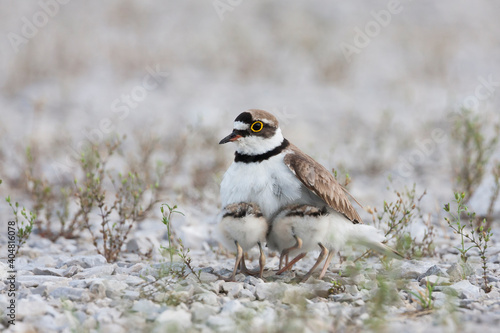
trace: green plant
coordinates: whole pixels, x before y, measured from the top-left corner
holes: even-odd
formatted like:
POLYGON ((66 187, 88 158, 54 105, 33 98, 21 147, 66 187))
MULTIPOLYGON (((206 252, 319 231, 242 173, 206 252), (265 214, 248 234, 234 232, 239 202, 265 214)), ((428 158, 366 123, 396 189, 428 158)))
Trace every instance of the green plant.
POLYGON ((167 204, 162 204, 160 208, 162 215, 162 222, 167 228, 168 244, 169 244, 168 248, 163 249, 168 253, 170 258, 170 262, 174 261, 173 260, 173 256, 177 253, 177 248, 175 245, 175 233, 172 227, 171 223, 173 215, 176 214, 185 215, 181 212, 176 210, 178 208, 177 205, 171 206, 167 204))
POLYGON ((387 321, 385 319, 387 312, 386 306, 393 305, 401 301, 400 300, 397 287, 393 280, 383 274, 378 274, 376 278, 377 287, 370 300, 368 307, 368 312, 370 315, 366 322, 371 328, 377 331, 383 331, 387 321))
POLYGON ((177 255, 180 259, 182 263, 181 270, 180 272, 173 272, 174 276, 178 274, 178 277, 184 277, 192 273, 197 279, 201 284, 200 272, 196 272, 192 266, 192 260, 189 255, 190 249, 184 246, 181 238, 175 238, 175 232, 172 226, 172 219, 175 214, 179 214, 184 216, 184 214, 177 210, 177 205, 171 206, 167 204, 162 204, 160 208, 162 215, 162 222, 167 228, 167 233, 169 246, 165 247, 161 246, 161 252, 168 255, 170 259, 170 263, 171 267, 174 260, 174 256, 177 255), (186 267, 190 272, 186 274, 186 267))
POLYGON ((413 295, 416 299, 419 305, 421 306, 422 310, 430 310, 434 307, 432 295, 435 287, 436 283, 432 284, 428 281, 426 281, 426 286, 425 293, 418 289, 418 293, 412 292, 413 291, 408 291, 409 294, 413 295))
POLYGON ((19 252, 20 248, 24 245, 30 236, 31 235, 36 218, 36 214, 30 211, 23 207, 21 211, 19 212, 19 207, 20 207, 18 202, 12 203, 10 196, 5 199, 11 208, 15 218, 16 230, 17 241, 17 245, 15 255, 16 257, 19 252), (24 220, 20 221, 18 213, 20 213, 24 220))
POLYGON ((338 172, 336 169, 332 169, 332 174, 333 174, 335 179, 345 188, 352 182, 352 178, 350 177, 349 173, 346 172, 344 178, 344 179, 342 182, 339 178, 338 172))
POLYGON ((162 215, 162 221, 167 227, 167 231, 169 243, 169 247, 160 246, 160 253, 163 258, 169 257, 169 263, 163 261, 156 271, 154 280, 147 283, 142 286, 141 291, 143 297, 159 301, 170 306, 177 306, 181 301, 175 292, 175 284, 186 279, 192 273, 199 283, 202 283, 201 276, 201 271, 196 272, 192 264, 192 259, 189 255, 190 249, 185 247, 181 239, 174 237, 175 233, 171 225, 172 219, 175 214, 185 215, 177 210, 177 205, 171 206, 163 203, 160 208, 162 215), (181 261, 174 261, 174 256, 178 256, 181 261))
POLYGON ((452 144, 456 146, 452 151, 456 154, 453 157, 454 163, 457 167, 454 171, 454 175, 456 182, 455 186, 457 192, 466 192, 465 203, 467 203, 483 180, 487 166, 493 153, 498 145, 500 133, 500 124, 494 124, 494 133, 489 140, 484 136, 488 129, 486 128, 489 123, 485 118, 465 108, 456 119, 454 127, 452 131, 452 144))
POLYGON ((334 295, 342 293, 344 293, 346 289, 342 282, 339 280, 331 280, 331 286, 328 290, 328 294, 330 295, 334 295))
MULTIPOLYGON (((158 139, 138 137, 133 143, 139 142, 136 149, 130 149, 130 156, 122 159, 125 165, 123 175, 108 166, 108 162, 111 158, 118 160, 123 157, 122 148, 125 138, 115 136, 98 143, 90 143, 83 145, 76 159, 78 169, 72 182, 68 182, 66 178, 50 181, 43 176, 41 156, 35 146, 27 147, 25 155, 25 170, 26 188, 32 199, 32 210, 37 217, 35 224, 38 234, 53 241, 60 237, 76 238, 87 228, 92 234, 94 245, 101 244, 101 239, 106 238, 105 246, 98 250, 111 260, 115 260, 117 250, 126 239, 131 225, 142 220, 158 201, 159 190, 170 167, 158 161, 155 164, 152 160, 159 145, 158 139), (97 210, 101 216, 101 229, 94 233, 93 216, 97 210), (78 210, 69 209, 75 202, 78 210), (119 216, 114 220, 110 220, 111 216, 119 216), (150 197, 149 202, 144 202, 146 197, 150 197)), ((173 162, 178 163, 178 155, 173 162)))
POLYGON ((470 249, 477 248, 482 262, 484 286, 483 289, 487 292, 491 291, 491 286, 488 285, 487 273, 488 269, 486 253, 492 233, 490 228, 485 228, 487 222, 484 218, 478 229, 475 225, 476 217, 474 212, 469 212, 467 207, 464 202, 466 197, 465 193, 455 193, 455 202, 457 205, 456 214, 452 213, 449 203, 445 205, 444 209, 450 216, 450 218, 446 217, 444 218, 453 232, 459 235, 461 243, 460 247, 456 247, 460 254, 461 261, 465 263, 468 259, 467 254, 470 249), (468 220, 468 224, 462 221, 462 214, 466 214, 468 220), (469 231, 465 230, 468 225, 469 231), (466 244, 467 240, 470 244, 466 244))
MULTIPOLYGON (((434 228, 430 220, 430 216, 426 219, 420 207, 422 200, 426 194, 425 190, 421 195, 417 196, 415 183, 411 189, 405 188, 404 191, 393 190, 397 199, 393 202, 384 201, 383 210, 380 214, 377 208, 367 210, 372 214, 373 223, 379 228, 385 231, 386 242, 395 241, 397 251, 407 257, 429 257, 434 256, 435 252, 434 239, 434 228), (419 240, 411 235, 409 228, 416 220, 425 223, 426 227, 423 238, 419 240)), ((389 191, 392 188, 388 187, 389 191)))
POLYGON ((135 223, 143 220, 157 201, 156 197, 158 185, 158 181, 153 185, 147 184, 137 172, 130 171, 125 174, 119 173, 107 167, 108 160, 119 149, 123 139, 119 138, 105 142, 103 146, 92 144, 82 154, 80 160, 80 167, 84 177, 79 181, 75 179, 75 195, 80 208, 74 219, 76 225, 84 225, 90 232, 97 251, 109 261, 116 261, 126 241, 131 230, 135 223), (101 221, 97 233, 89 218, 94 210, 98 210, 101 221), (115 200, 110 201, 105 184, 106 179, 110 181, 115 200), (147 189, 154 194, 144 209, 142 206, 147 189))
POLYGON ((490 198, 490 201, 486 217, 487 223, 487 227, 489 228, 490 227, 493 220, 494 210, 495 204, 499 197, 500 193, 500 162, 497 161, 492 169, 492 174, 494 178, 494 184, 492 190, 492 194, 490 198))

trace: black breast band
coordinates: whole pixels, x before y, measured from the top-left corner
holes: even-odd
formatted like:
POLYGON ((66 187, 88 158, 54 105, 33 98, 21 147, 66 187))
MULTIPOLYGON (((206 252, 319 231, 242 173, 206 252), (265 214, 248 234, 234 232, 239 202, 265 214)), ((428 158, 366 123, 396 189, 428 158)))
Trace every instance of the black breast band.
POLYGON ((272 157, 279 154, 290 145, 288 141, 289 140, 284 139, 280 146, 277 147, 272 150, 260 155, 249 155, 243 154, 236 152, 235 155, 235 162, 252 163, 259 163, 272 157))

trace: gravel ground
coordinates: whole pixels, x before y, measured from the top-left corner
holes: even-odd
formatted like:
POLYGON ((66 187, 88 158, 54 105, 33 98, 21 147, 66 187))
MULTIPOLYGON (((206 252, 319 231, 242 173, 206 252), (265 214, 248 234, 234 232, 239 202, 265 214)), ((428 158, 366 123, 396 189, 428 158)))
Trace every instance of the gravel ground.
MULTIPOLYGON (((196 273, 181 279, 161 272, 169 269, 176 270, 183 264, 179 261, 159 260, 144 260, 138 255, 128 254, 120 261, 110 264, 100 255, 93 254, 85 240, 62 240, 54 243, 38 237, 33 237, 17 262, 18 308, 16 325, 1 329, 5 332, 28 332, 95 331, 116 332, 139 331, 168 332, 280 332, 285 330, 295 332, 360 331, 370 329, 391 332, 403 331, 412 332, 472 331, 495 332, 500 322, 500 245, 495 243, 490 249, 490 275, 487 275, 493 290, 487 294, 479 287, 481 276, 480 262, 471 259, 467 279, 462 279, 457 263, 457 251, 444 250, 435 258, 394 262, 385 267, 376 256, 363 261, 360 269, 356 269, 353 262, 332 265, 331 270, 322 281, 311 277, 305 284, 297 281, 313 263, 315 255, 310 255, 291 272, 278 277, 274 274, 278 261, 276 256, 269 258, 264 279, 238 274, 235 282, 224 282, 217 275, 228 275, 234 260, 210 250, 190 252, 196 273), (433 296, 434 311, 424 311, 410 292, 425 291, 426 280, 435 284, 433 296), (387 305, 382 311, 376 297, 384 297, 387 305), (387 293, 379 293, 383 280, 388 289, 387 293), (342 288, 333 289, 332 280, 338 281, 342 288)), ((0 300, 3 309, 8 305, 7 294, 1 293, 0 300)), ((6 289, 7 285, 2 281, 0 288, 6 289)), ((6 273, 0 277, 5 281, 6 273)), ((257 259, 251 263, 257 265, 257 259)))
MULTIPOLYGON (((458 265, 460 240, 445 223, 443 205, 453 201, 457 140, 450 135, 455 117, 466 106, 483 120, 485 137, 491 138, 499 116, 500 45, 498 41, 500 6, 488 1, 449 0, 430 3, 404 0, 398 5, 388 1, 329 2, 325 1, 210 1, 203 4, 193 0, 179 2, 141 1, 71 1, 56 6, 51 0, 0 3, 0 100, 0 193, 33 210, 33 183, 28 180, 27 146, 35 157, 36 173, 51 183, 70 182, 82 175, 77 162, 85 142, 101 143, 112 133, 129 137, 108 167, 126 173, 126 165, 140 161, 142 140, 158 142, 153 158, 169 167, 159 194, 160 203, 177 204, 184 216, 175 216, 171 226, 189 252, 195 275, 185 270, 180 258, 161 255, 161 246, 169 246, 158 203, 145 220, 134 226, 116 262, 107 262, 94 248, 89 231, 83 230, 76 239, 59 238, 53 242, 41 236, 37 227, 16 258, 16 324, 8 327, 6 308, 11 300, 7 256, 7 222, 14 217, 6 202, 0 200, 0 307, 5 314, 0 322, 1 332, 122 332, 133 331, 198 332, 331 332, 335 331, 434 332, 497 332, 500 322, 500 243, 498 239, 500 200, 496 203, 492 227, 493 235, 487 252, 489 293, 482 291, 482 267, 476 250, 471 250, 466 269, 458 265), (279 258, 269 252, 264 280, 237 274, 235 282, 223 282, 217 276, 229 274, 235 257, 220 248, 212 235, 219 210, 219 184, 234 155, 233 147, 216 144, 231 131, 233 118, 248 108, 262 108, 278 116, 285 137, 328 168, 351 174, 350 191, 367 209, 359 212, 367 224, 373 219, 366 210, 396 200, 391 188, 400 190, 415 183, 417 193, 427 191, 420 208, 435 229, 436 256, 387 262, 375 256, 353 263, 364 249, 346 249, 332 264, 324 280, 297 281, 313 264, 318 253, 310 253, 292 272, 275 277, 279 258), (434 284, 433 311, 424 310, 413 294, 425 293, 426 282, 434 284)), ((491 163, 485 166, 487 173, 468 205, 480 215, 486 215, 493 182, 491 163)), ((421 240, 427 227, 417 218, 406 231, 421 240)), ((91 211, 90 224, 99 226, 99 211, 91 211)), ((252 266, 257 265, 255 248, 248 254, 252 266)), ((79 208, 74 201, 69 206, 70 216, 79 208)), ((492 160, 500 159, 500 150, 494 150, 492 160)), ((106 188, 110 194, 114 188, 108 181, 106 188)))

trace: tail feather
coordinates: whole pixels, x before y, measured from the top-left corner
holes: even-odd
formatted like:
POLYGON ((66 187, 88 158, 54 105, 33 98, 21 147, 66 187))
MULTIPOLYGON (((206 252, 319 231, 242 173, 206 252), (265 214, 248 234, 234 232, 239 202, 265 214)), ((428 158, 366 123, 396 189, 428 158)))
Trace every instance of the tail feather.
POLYGON ((399 253, 399 252, 384 244, 379 242, 360 242, 360 244, 365 246, 373 250, 378 252, 391 258, 400 260, 404 259, 404 256, 399 253))
POLYGON ((389 257, 400 260, 404 258, 400 253, 388 246, 382 243, 385 238, 380 231, 372 226, 366 225, 355 225, 355 229, 351 239, 351 243, 362 245, 389 257))

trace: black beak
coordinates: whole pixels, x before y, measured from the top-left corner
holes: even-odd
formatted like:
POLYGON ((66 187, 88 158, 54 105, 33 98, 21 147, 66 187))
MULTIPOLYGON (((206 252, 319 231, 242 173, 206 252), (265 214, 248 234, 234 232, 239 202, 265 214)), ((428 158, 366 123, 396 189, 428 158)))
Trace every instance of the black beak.
POLYGON ((240 138, 242 136, 240 135, 239 135, 234 132, 231 133, 231 134, 222 139, 219 143, 220 144, 224 144, 230 142, 232 142, 240 138))

